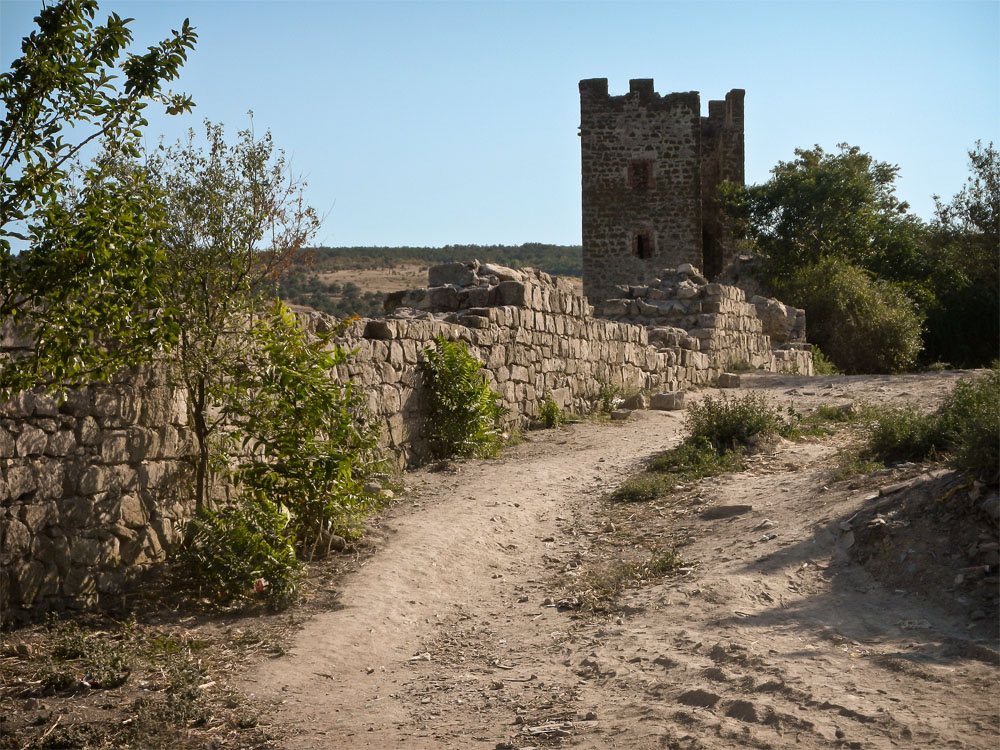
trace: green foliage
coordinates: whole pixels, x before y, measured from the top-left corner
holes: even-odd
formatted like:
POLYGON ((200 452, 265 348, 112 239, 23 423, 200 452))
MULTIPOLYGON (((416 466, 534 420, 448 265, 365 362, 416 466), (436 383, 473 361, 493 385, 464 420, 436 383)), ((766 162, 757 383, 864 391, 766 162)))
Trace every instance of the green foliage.
MULTIPOLYGON (((181 328, 175 357, 170 360, 177 378, 187 387, 190 420, 198 445, 195 495, 199 507, 206 505, 211 483, 211 444, 225 428, 230 410, 226 403, 236 397, 237 389, 255 387, 254 382, 244 386, 240 375, 249 371, 248 358, 260 349, 252 339, 260 329, 248 324, 265 306, 264 290, 319 226, 315 212, 302 202, 303 183, 290 175, 282 151, 276 151, 269 131, 259 138, 250 130, 240 131, 234 144, 227 143, 223 128, 205 121, 206 148, 199 145, 192 130, 185 140, 147 155, 146 168, 163 196, 168 224, 158 238, 164 250, 162 292, 181 328)), ((126 175, 138 167, 107 154, 105 158, 126 175)), ((258 356, 253 367, 263 366, 258 356)), ((294 418, 287 427, 295 428, 294 418)))
POLYGON ((483 373, 481 364, 471 356, 463 343, 447 341, 443 336, 438 336, 431 347, 424 349, 424 374, 428 397, 428 436, 432 450, 438 457, 461 456, 493 456, 502 446, 501 420, 506 410, 499 404, 499 395, 490 388, 483 373))
POLYGON ((596 397, 599 407, 600 413, 609 414, 623 402, 624 396, 624 389, 620 386, 611 383, 602 379, 599 383, 599 388, 596 397))
POLYGON ((706 437, 688 437, 683 443, 656 456, 644 472, 627 480, 611 494, 610 499, 621 502, 636 502, 649 501, 668 494, 676 489, 678 485, 692 482, 702 478, 729 472, 742 471, 746 466, 741 452, 729 450, 717 451, 706 437))
POLYGON ((897 372, 913 367, 921 350, 921 317, 915 305, 895 283, 871 277, 865 270, 834 257, 828 257, 793 272, 784 285, 784 297, 789 303, 806 309, 811 339, 837 367, 848 373, 897 372))
POLYGON ((872 421, 866 428, 865 456, 880 462, 921 461, 939 454, 949 445, 947 435, 937 414, 925 414, 912 407, 874 408, 872 421))
POLYGON ((564 421, 564 418, 561 410, 556 402, 552 399, 551 394, 546 393, 539 407, 539 419, 546 429, 551 429, 556 427, 564 421))
POLYGON ((331 377, 331 369, 348 361, 350 354, 328 340, 333 334, 310 341, 286 306, 276 300, 267 314, 253 323, 249 333, 250 347, 239 370, 232 373, 220 398, 229 427, 224 444, 228 456, 239 463, 231 475, 232 482, 243 489, 243 502, 256 503, 266 501, 287 509, 290 514, 289 533, 307 559, 328 554, 332 535, 351 536, 361 518, 374 509, 374 499, 366 495, 362 487, 381 467, 377 446, 377 432, 368 419, 366 401, 351 382, 341 384, 331 377))
POLYGON ((843 374, 841 370, 831 361, 827 358, 818 345, 813 344, 811 348, 813 356, 813 367, 815 375, 834 375, 843 374))
POLYGON ((908 205, 895 197, 895 183, 899 167, 877 161, 857 147, 839 143, 837 153, 827 153, 820 147, 795 150, 796 159, 789 162, 778 162, 766 184, 754 186, 726 185, 722 190, 722 204, 737 228, 747 235, 766 257, 765 265, 768 278, 780 289, 781 282, 800 268, 813 265, 824 258, 834 256, 886 278, 923 280, 929 271, 917 251, 922 231, 919 220, 907 214, 908 205))
POLYGON ((960 380, 939 409, 939 419, 950 444, 955 465, 962 469, 976 473, 994 481, 1000 466, 1000 364, 994 363, 992 369, 986 374, 972 378, 960 380))
POLYGON ((261 494, 245 493, 238 504, 215 511, 202 507, 193 523, 194 541, 181 553, 190 573, 192 582, 205 594, 220 604, 246 603, 258 595, 277 607, 293 602, 301 577, 301 565, 296 556, 293 534, 289 528, 290 515, 286 509, 270 501, 261 494))
POLYGON ((1000 317, 996 313, 1000 306, 1000 205, 1000 154, 991 143, 985 147, 979 141, 969 155, 972 173, 963 189, 947 204, 936 198, 936 221, 932 224, 927 253, 935 272, 929 277, 935 296, 934 303, 928 306, 924 339, 928 361, 942 360, 961 367, 981 367, 1000 357, 1000 317))
POLYGON ((50 618, 48 625, 51 641, 51 648, 42 666, 40 677, 43 688, 52 693, 77 687, 80 682, 80 677, 84 678, 91 689, 114 689, 126 683, 132 671, 132 656, 126 644, 116 641, 108 641, 96 635, 84 632, 74 622, 60 621, 50 618))
POLYGON ((152 235, 165 225, 157 194, 140 173, 116 177, 99 168, 84 170, 73 181, 69 168, 86 145, 101 142, 110 153, 136 155, 146 121, 142 113, 149 100, 164 101, 169 114, 191 110, 191 98, 164 90, 165 84, 175 79, 198 35, 185 19, 180 31, 139 55, 126 52, 132 38, 127 21, 112 13, 104 26, 95 25, 96 0, 63 0, 43 8, 35 20, 39 28, 22 41, 22 55, 0 79, 0 96, 6 116, 0 127, 0 319, 13 319, 36 343, 29 356, 5 363, 0 373, 0 397, 38 385, 60 387, 111 375, 125 366, 144 361, 176 336, 177 326, 164 312, 158 279, 159 250, 152 235), (23 252, 16 254, 11 242, 21 243, 23 252))
POLYGON ((782 420, 777 411, 769 405, 763 394, 751 392, 743 396, 722 396, 718 398, 707 396, 703 400, 688 407, 685 417, 685 425, 690 440, 706 439, 716 451, 734 450, 756 446, 761 440, 776 436, 782 427, 782 420))

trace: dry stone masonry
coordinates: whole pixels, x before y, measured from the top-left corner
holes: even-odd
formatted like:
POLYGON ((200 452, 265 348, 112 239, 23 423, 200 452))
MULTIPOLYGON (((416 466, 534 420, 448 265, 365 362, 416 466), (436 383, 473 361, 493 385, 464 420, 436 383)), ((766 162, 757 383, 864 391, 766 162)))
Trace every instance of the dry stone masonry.
POLYGON ((805 316, 803 310, 789 307, 776 300, 756 296, 748 303, 741 288, 708 282, 691 264, 683 264, 677 269, 666 269, 646 285, 619 285, 616 290, 620 297, 608 300, 598 307, 602 317, 647 326, 649 341, 668 347, 679 347, 705 353, 711 367, 724 369, 735 364, 774 371, 793 371, 811 374, 811 355, 805 340, 805 316))
MULTIPOLYGON (((353 321, 337 343, 356 353, 330 376, 352 381, 367 394, 370 410, 380 425, 383 445, 404 467, 427 459, 422 354, 437 336, 465 342, 507 408, 508 427, 521 427, 536 417, 542 399, 548 394, 561 408, 584 415, 595 410, 603 383, 637 395, 629 402, 638 409, 648 403, 641 391, 653 393, 652 408, 681 408, 684 388, 717 380, 733 363, 746 362, 767 369, 811 373, 811 355, 795 347, 772 352, 755 306, 737 288, 708 283, 692 266, 661 273, 646 286, 621 288, 618 298, 602 305, 602 312, 615 318, 597 317, 586 298, 573 293, 571 283, 531 269, 517 270, 474 261, 434 267, 429 273, 429 288, 393 293, 386 301, 387 317, 353 321)), ((0 555, 3 616, 54 609, 118 604, 148 565, 163 559, 192 512, 189 487, 194 443, 187 426, 185 392, 167 382, 163 366, 123 373, 115 382, 71 391, 64 400, 28 393, 0 406, 0 555)), ((317 333, 333 330, 337 321, 318 312, 299 316, 304 328, 317 333)), ((8 352, 28 344, 3 328, 0 350, 8 352)), ((785 308, 785 319, 800 320, 785 308)))
POLYGON ((612 297, 617 284, 646 284, 664 267, 689 263, 705 269, 713 280, 733 257, 734 244, 713 196, 721 181, 744 182, 744 90, 732 89, 723 100, 709 102, 709 117, 701 117, 699 93, 656 94, 653 79, 632 79, 628 95, 609 96, 607 78, 581 80, 579 85, 581 106, 582 220, 584 294, 595 304, 612 297))
POLYGON ((165 383, 163 367, 153 367, 122 374, 115 382, 69 391, 63 399, 28 392, 0 405, 0 606, 5 620, 19 614, 10 607, 49 609, 90 608, 100 603, 119 603, 147 566, 162 561, 192 512, 189 484, 194 443, 186 427, 186 393, 165 383))

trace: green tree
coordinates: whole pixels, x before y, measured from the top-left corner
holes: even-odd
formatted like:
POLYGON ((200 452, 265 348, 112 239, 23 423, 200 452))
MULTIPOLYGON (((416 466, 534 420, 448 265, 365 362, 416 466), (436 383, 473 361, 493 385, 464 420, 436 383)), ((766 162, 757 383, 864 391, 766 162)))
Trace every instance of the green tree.
POLYGON ((875 277, 871 273, 836 256, 829 256, 795 271, 782 287, 787 298, 807 310, 807 328, 810 340, 839 368, 849 374, 872 372, 899 372, 913 367, 922 349, 921 334, 922 313, 897 283, 875 277))
MULTIPOLYGON (((189 416, 199 449, 196 477, 197 506, 203 507, 209 497, 213 441, 226 422, 226 413, 221 400, 231 387, 230 381, 247 354, 252 318, 264 307, 264 292, 273 285, 279 272, 315 231, 319 223, 314 211, 303 202, 304 183, 289 174, 283 153, 275 150, 270 132, 257 139, 251 130, 240 131, 235 145, 227 144, 222 126, 205 122, 206 148, 199 145, 192 130, 186 140, 148 154, 145 168, 163 196, 167 222, 156 238, 163 250, 161 290, 180 328, 174 357, 170 359, 188 392, 189 416)), ((125 165, 123 171, 137 167, 125 165)))
MULTIPOLYGON (((882 277, 918 287, 930 270, 920 251, 924 228, 920 220, 908 213, 908 204, 899 200, 895 193, 895 180, 900 170, 897 166, 878 161, 854 146, 839 144, 837 153, 828 153, 818 146, 811 149, 795 149, 796 160, 777 163, 768 182, 756 186, 723 185, 722 204, 738 230, 747 236, 765 257, 765 275, 777 290, 797 270, 830 256, 838 257, 882 277)), ((911 296, 919 296, 920 290, 914 289, 911 296)))
POLYGON ((929 306, 925 338, 928 359, 948 362, 956 366, 973 367, 986 365, 1000 356, 1000 190, 1000 155, 991 142, 987 147, 979 141, 969 153, 971 173, 963 189, 946 204, 936 196, 936 220, 932 225, 927 254, 935 269, 930 278, 935 294, 935 303, 929 306))
POLYGON ((762 281, 779 297, 806 310, 809 338, 840 368, 850 372, 876 371, 893 372, 913 366, 921 347, 921 326, 927 309, 935 303, 930 277, 935 267, 926 252, 927 229, 894 194, 899 167, 876 160, 856 147, 840 143, 837 153, 827 153, 820 147, 795 150, 796 160, 778 163, 767 182, 754 186, 727 184, 721 188, 721 203, 738 233, 743 233, 763 256, 762 281), (868 349, 877 344, 880 352, 868 349))
POLYGON ((132 39, 127 20, 112 14, 103 25, 95 25, 96 0, 64 0, 43 8, 35 20, 38 28, 22 41, 22 55, 0 79, 0 96, 6 115, 0 129, 0 321, 13 320, 35 343, 30 356, 6 362, 0 372, 0 397, 37 385, 57 386, 102 377, 145 358, 174 335, 176 328, 164 313, 155 274, 159 248, 149 239, 164 219, 154 191, 139 172, 114 177, 97 168, 81 171, 79 184, 74 187, 68 168, 89 144, 102 144, 109 152, 135 155, 146 122, 143 113, 149 99, 162 101, 170 115, 191 110, 191 98, 165 90, 165 85, 176 78, 197 36, 187 20, 171 36, 139 55, 126 52, 132 39), (116 68, 124 75, 116 81, 116 68))

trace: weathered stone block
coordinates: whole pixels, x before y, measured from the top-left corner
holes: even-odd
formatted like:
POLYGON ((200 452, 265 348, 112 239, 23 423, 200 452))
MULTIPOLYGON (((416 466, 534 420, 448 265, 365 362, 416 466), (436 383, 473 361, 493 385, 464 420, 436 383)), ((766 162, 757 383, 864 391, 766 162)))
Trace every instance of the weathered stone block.
POLYGON ((0 520, 0 527, 2 527, 2 544, 0 544, 0 558, 7 562, 20 558, 31 549, 32 534, 27 525, 16 519, 8 517, 0 520))
POLYGON ((436 265, 431 267, 428 272, 428 286, 433 287, 449 285, 466 286, 474 284, 477 280, 478 261, 470 262, 456 262, 436 265))
POLYGON ((100 417, 115 417, 119 415, 120 398, 119 393, 112 386, 95 388, 93 403, 93 415, 100 417))
POLYGON ((497 304, 502 305, 510 305, 520 307, 525 307, 529 305, 530 297, 530 292, 527 286, 523 283, 515 281, 503 281, 497 287, 497 304))
POLYGON ((16 446, 14 437, 8 430, 3 427, 0 427, 0 459, 11 458, 15 457, 16 446))
POLYGON ((371 320, 366 323, 364 337, 370 339, 386 340, 395 338, 396 331, 394 321, 378 320, 371 320))
POLYGON ((58 457, 70 455, 76 447, 76 439, 74 433, 70 430, 59 430, 48 435, 46 447, 44 452, 48 455, 58 457))
POLYGON ((62 461, 51 459, 41 459, 36 462, 36 500, 56 500, 62 497, 64 493, 64 483, 66 468, 62 461))
POLYGON ((90 571, 84 568, 72 568, 64 579, 62 589, 64 596, 73 598, 90 597, 96 595, 97 591, 96 580, 94 574, 90 571))
POLYGON ((108 484, 109 474, 105 467, 98 465, 90 465, 84 472, 79 482, 78 488, 78 492, 83 495, 93 495, 108 489, 108 484))
POLYGON ((722 373, 718 379, 718 387, 723 388, 740 388, 740 378, 739 374, 731 373, 722 373))
POLYGON ((644 392, 639 392, 625 399, 622 404, 623 409, 631 410, 638 410, 647 409, 649 405, 649 398, 644 392))
POLYGON ((77 441, 80 445, 87 446, 97 444, 100 437, 100 431, 96 421, 93 417, 87 416, 82 419, 79 424, 77 430, 77 441))
POLYGON ((673 391, 654 394, 651 398, 650 403, 650 408, 658 410, 679 410, 684 408, 685 395, 683 391, 673 391))
POLYGON ((48 436, 44 431, 29 424, 24 424, 19 435, 16 440, 16 452, 18 456, 25 457, 42 455, 45 451, 48 440, 48 436))
POLYGON ((93 523, 95 519, 94 502, 93 497, 70 497, 58 502, 60 514, 60 523, 65 529, 75 530, 93 523))
POLYGON ((11 500, 16 500, 37 487, 35 473, 30 466, 19 465, 10 467, 7 472, 7 483, 9 496, 11 500))
POLYGON ((38 561, 27 561, 12 566, 13 578, 13 591, 15 599, 20 602, 22 606, 29 606, 35 602, 46 583, 46 566, 38 561))

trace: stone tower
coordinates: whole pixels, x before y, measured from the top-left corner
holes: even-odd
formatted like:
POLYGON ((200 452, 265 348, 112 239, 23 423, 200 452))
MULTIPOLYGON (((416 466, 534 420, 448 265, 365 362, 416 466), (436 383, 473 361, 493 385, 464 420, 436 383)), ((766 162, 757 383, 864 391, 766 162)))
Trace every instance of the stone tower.
POLYGON ((700 116, 700 98, 697 92, 658 95, 652 79, 631 79, 629 94, 609 97, 607 79, 589 79, 580 81, 584 292, 593 303, 615 296, 614 287, 620 284, 641 284, 659 275, 663 268, 691 262, 713 278, 733 256, 733 240, 722 223, 712 192, 722 180, 744 182, 743 89, 730 90, 724 101, 710 101, 708 118, 700 116))

